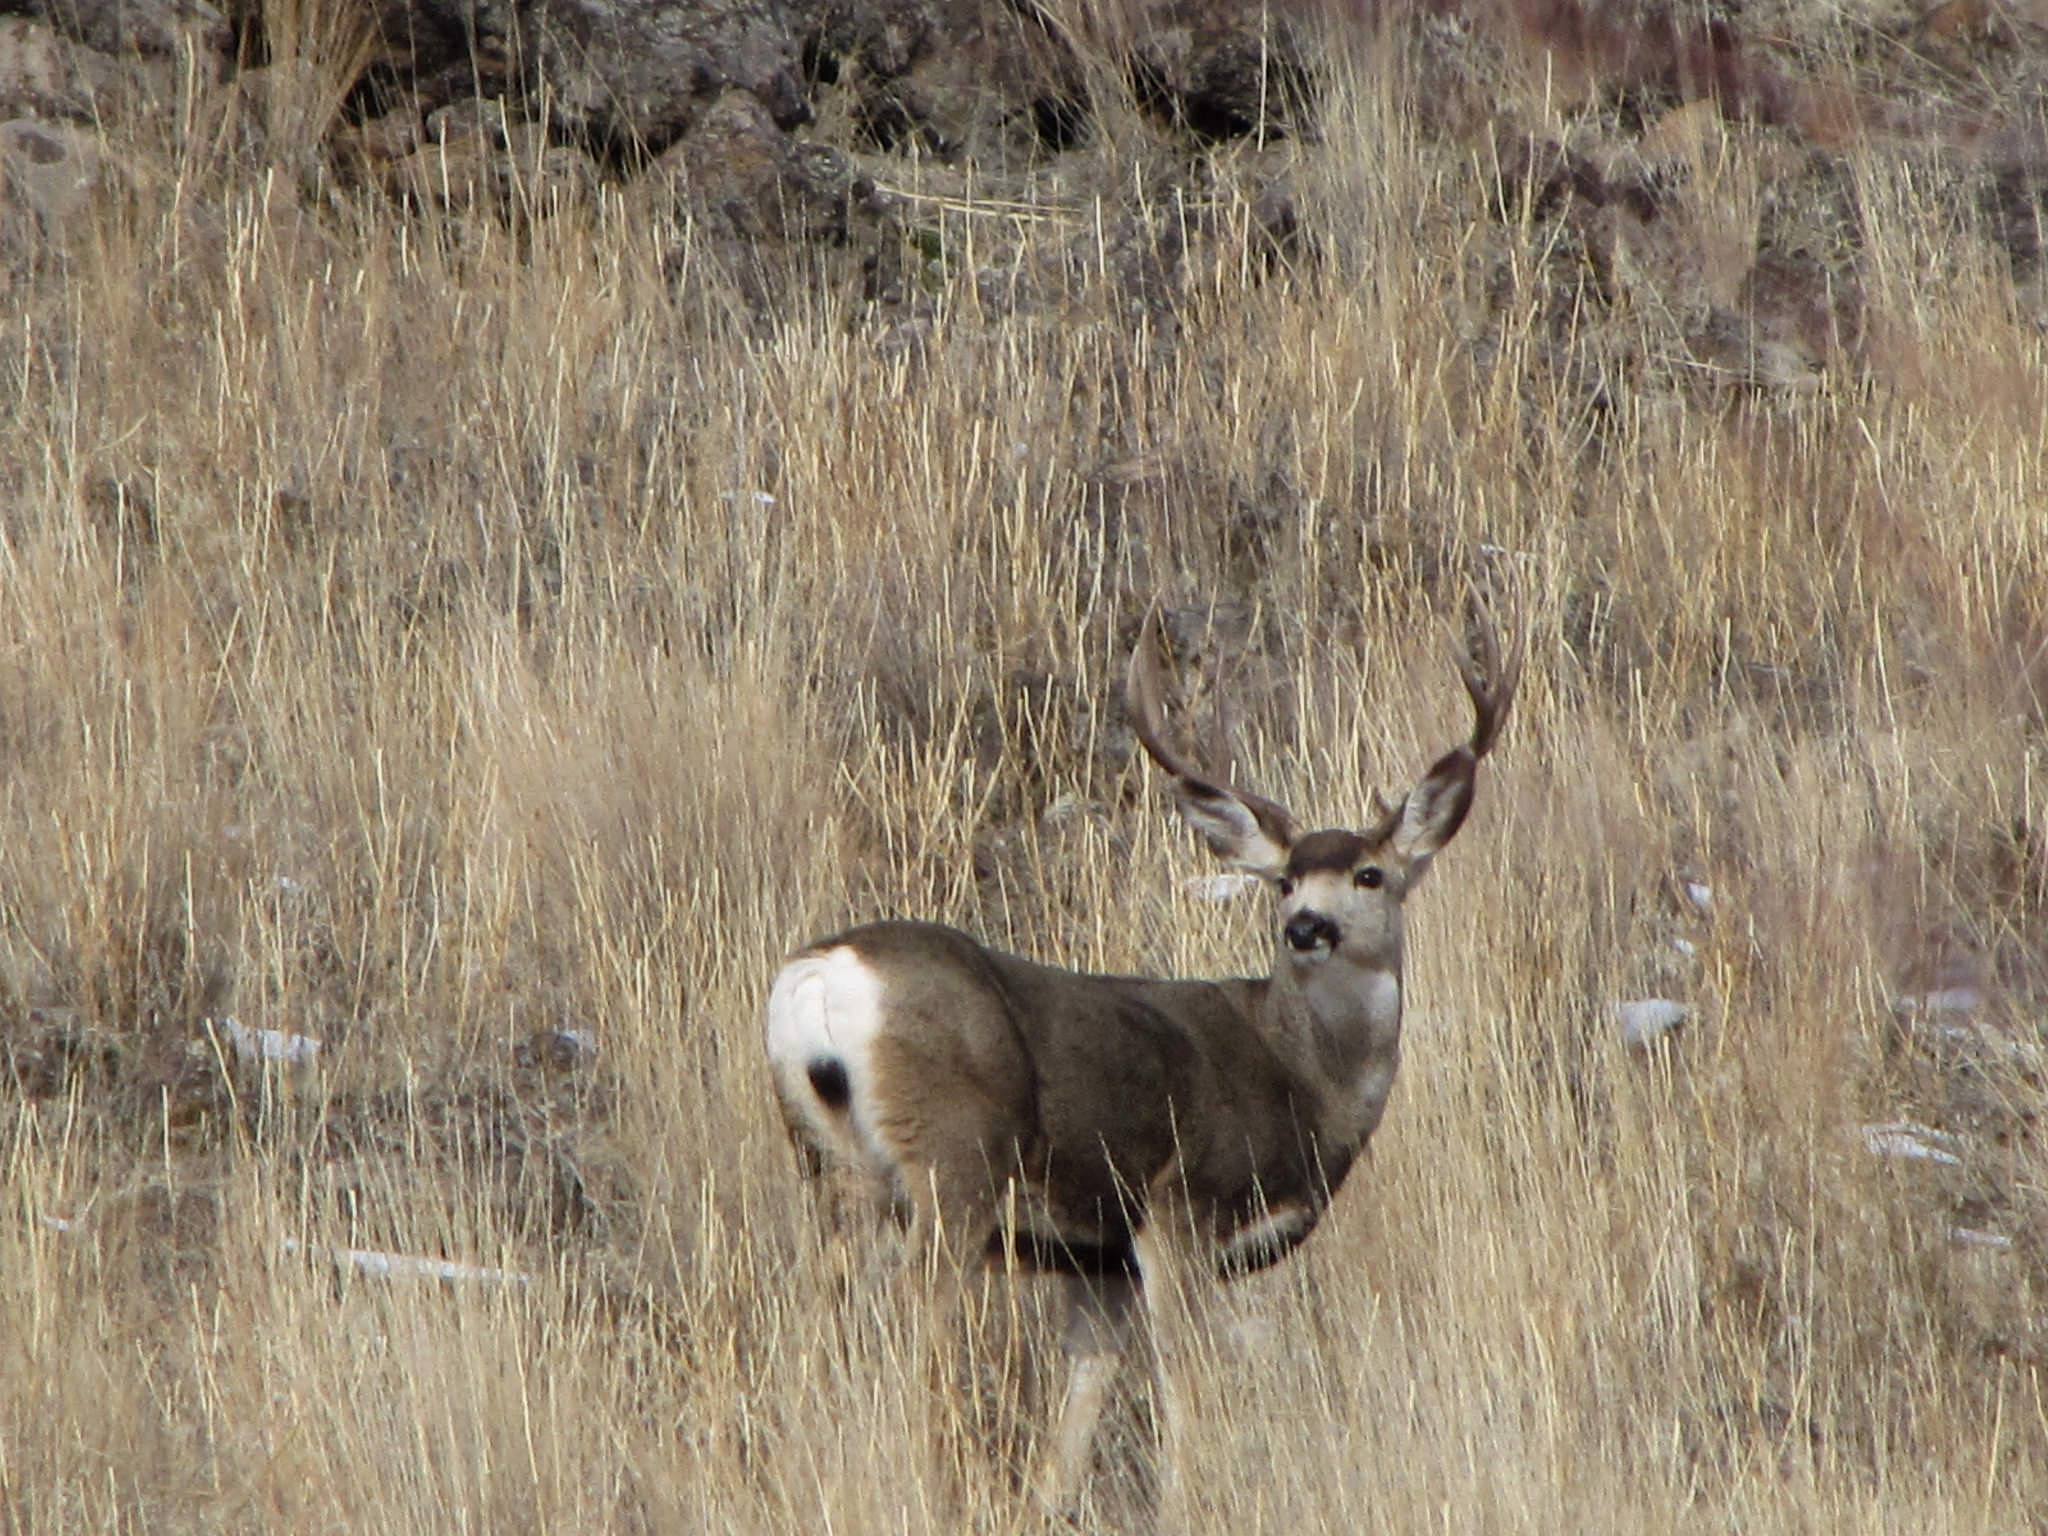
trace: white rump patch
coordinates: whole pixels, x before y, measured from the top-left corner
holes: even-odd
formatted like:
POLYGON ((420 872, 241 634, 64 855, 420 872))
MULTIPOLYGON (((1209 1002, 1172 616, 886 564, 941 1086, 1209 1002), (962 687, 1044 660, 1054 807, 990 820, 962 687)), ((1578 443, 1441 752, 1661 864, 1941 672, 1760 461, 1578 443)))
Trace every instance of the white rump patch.
POLYGON ((800 1113, 826 1143, 844 1145, 844 1128, 834 1123, 834 1114, 820 1099, 811 1077, 814 1068, 833 1063, 844 1073, 849 1094, 848 1111, 858 1126, 864 1121, 873 1086, 873 1044, 884 1020, 882 979, 852 947, 844 945, 829 950, 803 954, 789 961, 776 976, 766 1007, 766 1050, 785 1103, 800 1113))

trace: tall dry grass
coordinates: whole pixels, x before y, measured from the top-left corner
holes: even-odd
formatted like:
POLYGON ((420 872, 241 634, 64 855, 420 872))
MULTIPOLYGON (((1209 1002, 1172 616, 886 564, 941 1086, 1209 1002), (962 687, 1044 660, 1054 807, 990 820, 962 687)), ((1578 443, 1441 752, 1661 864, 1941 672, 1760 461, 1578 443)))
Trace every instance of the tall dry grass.
MULTIPOLYGON (((12 1530, 1017 1530, 1039 1518, 994 1468, 931 1475, 931 1403, 885 1243, 836 1291, 772 1110, 755 1023, 774 962, 826 927, 882 913, 929 915, 1071 965, 1197 975, 1264 967, 1260 904, 1210 908, 1181 886, 1205 867, 1129 751, 1114 679, 1152 595, 1180 614, 1198 720, 1227 698, 1249 777, 1314 820, 1350 820, 1462 730, 1444 633, 1469 581, 1519 592, 1531 667, 1478 812, 1412 912, 1408 1067, 1375 1152, 1302 1256, 1232 1294, 1240 1326, 1204 1358, 1190 1495, 1210 1526, 1243 1530, 2017 1530, 2048 1504, 2041 1150, 2044 539, 2044 342, 2013 319, 2001 272, 1909 165, 1858 162, 1871 352, 1808 395, 1762 397, 1648 364, 1590 406, 1569 346, 1660 356, 1659 316, 1589 310, 1561 355, 1544 227, 1497 219, 1485 169, 1420 134, 1371 67, 1331 92, 1322 142, 1293 150, 1318 256, 1275 267, 1260 252, 1227 154, 1171 315, 1130 300, 1107 256, 1054 301, 1003 314, 956 254, 921 274, 936 307, 910 346, 866 323, 845 281, 820 281, 761 321, 709 258, 674 271, 672 216, 618 193, 544 220, 438 219, 323 185, 204 90, 111 141, 112 173, 81 218, 10 248, 0 352, 0 1018, 13 1068, 0 1115, 0 1522, 12 1530), (1988 994, 1989 1047, 1961 1057, 1891 1004, 1964 973, 1988 994), (318 1074, 249 1074, 207 1026, 223 1016, 326 1041, 318 1074), (524 1284, 418 1284, 335 1269, 336 1245, 518 1269, 524 1284), (1622 1047, 1608 1004, 1658 992, 1694 1003, 1693 1023, 1650 1058, 1622 1047), (1957 1165, 1873 1157, 1860 1127, 1902 1119, 1956 1131, 1957 1165), (564 1077, 514 1058, 535 1031, 592 1031, 598 1061, 564 1077), (1680 872, 1713 887, 1705 916, 1672 897, 1680 872)), ((1026 265, 1146 198, 1163 153, 1133 114, 1093 149, 1104 204, 1000 217, 930 203, 941 249, 1026 265)), ((1141 1524, 1149 1456, 1140 1402, 1104 1456, 1099 1521, 1141 1524)), ((1772 146, 1739 136, 1718 149, 1737 217, 1772 146)))

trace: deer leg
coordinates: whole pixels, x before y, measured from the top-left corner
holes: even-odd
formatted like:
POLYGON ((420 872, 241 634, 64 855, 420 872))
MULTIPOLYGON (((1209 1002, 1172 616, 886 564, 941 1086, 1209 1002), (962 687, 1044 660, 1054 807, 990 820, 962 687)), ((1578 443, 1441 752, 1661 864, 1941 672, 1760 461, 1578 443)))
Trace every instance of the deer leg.
POLYGON ((1212 1310, 1217 1300, 1215 1283, 1202 1257, 1199 1218, 1177 1188, 1162 1180, 1153 1190, 1152 1218, 1135 1241, 1152 1350, 1160 1449, 1157 1499, 1161 1531, 1183 1531, 1199 1528, 1190 1518, 1189 1447, 1203 1371, 1213 1369, 1212 1310))
POLYGON ((1068 1292, 1068 1314, 1061 1345, 1068 1362, 1068 1383, 1064 1401, 1046 1455, 1042 1458, 1038 1482, 1039 1494, 1048 1508, 1057 1512, 1073 1509, 1091 1465, 1094 1435, 1129 1337, 1138 1299, 1135 1279, 1117 1274, 1095 1280, 1069 1276, 1063 1282, 1068 1292))
POLYGON ((990 1198, 965 1180, 948 1183, 940 1170, 932 1169, 910 1187, 909 1260, 916 1268, 918 1301, 912 1358, 922 1381, 933 1446, 941 1461, 940 1483, 962 1501, 970 1496, 972 1466, 982 1461, 992 1439, 983 1343, 985 1290, 991 1279, 985 1261, 986 1245, 997 1216, 990 1198))

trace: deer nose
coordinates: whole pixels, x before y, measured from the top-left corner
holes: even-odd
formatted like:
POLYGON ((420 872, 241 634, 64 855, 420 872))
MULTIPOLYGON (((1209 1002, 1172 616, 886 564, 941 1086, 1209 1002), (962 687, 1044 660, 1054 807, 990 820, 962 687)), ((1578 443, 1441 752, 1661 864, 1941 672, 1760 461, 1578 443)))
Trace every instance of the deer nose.
POLYGON ((1313 911, 1301 911, 1289 920, 1283 930, 1288 944, 1297 952, 1306 953, 1324 943, 1334 950, 1340 933, 1335 923, 1326 917, 1313 911))

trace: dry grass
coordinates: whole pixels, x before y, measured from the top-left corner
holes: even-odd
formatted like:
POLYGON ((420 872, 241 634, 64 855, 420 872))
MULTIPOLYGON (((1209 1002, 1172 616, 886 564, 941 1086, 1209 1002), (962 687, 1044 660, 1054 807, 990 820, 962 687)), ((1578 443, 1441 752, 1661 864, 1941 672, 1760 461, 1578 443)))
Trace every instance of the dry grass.
MULTIPOLYGON (((1268 1339, 1203 1371, 1194 1497, 1232 1530, 2015 1530, 2048 1502, 2041 1088, 2048 568, 2043 340, 2014 321, 2001 272, 1907 166, 1859 160, 1869 350, 1813 393, 1767 398, 1652 362, 1592 406, 1573 360, 1609 344, 1660 357, 1660 318, 1617 304, 1559 343, 1544 228, 1494 219, 1481 169, 1343 89, 1298 171, 1321 258, 1271 272, 1248 236, 1229 161, 1169 315, 1119 292, 1109 255, 1054 302, 996 313, 956 259, 912 345, 883 345, 836 283, 762 324, 711 264, 663 272, 679 232, 618 195, 535 223, 441 222, 364 197, 318 197, 201 99, 111 147, 123 169, 58 236, 20 233, 0 279, 0 1022, 15 1078, 0 1095, 0 1527, 13 1530, 1023 1530, 1033 1516, 985 1469, 950 1494, 922 1460, 932 1410, 882 1256, 835 1300, 770 1102, 755 1020, 774 961, 816 931, 879 913, 930 915, 1073 965, 1202 974, 1263 965, 1258 903, 1212 910, 1180 885, 1206 869, 1131 756, 1112 681, 1150 595, 1181 611, 1197 681, 1230 696, 1253 780, 1316 820, 1348 820, 1461 728, 1442 630, 1467 584, 1516 572, 1532 653, 1521 705, 1473 820, 1412 914, 1409 1059, 1378 1149, 1300 1259, 1234 1293, 1268 1339), (521 1269, 523 1287, 340 1279, 318 1253, 342 1243, 521 1269), (255 1078, 222 1062, 203 1022, 223 1015, 328 1041, 318 1078, 255 1078), (1899 1023, 1891 999, 1965 974, 1990 997, 1976 1046, 1899 1023), (1646 1061, 1613 1038, 1607 1003, 1661 990, 1698 1007, 1676 1046, 1646 1061), (1959 1133, 1957 1167, 1874 1158, 1859 1127, 1906 1118, 1959 1133), (593 1030, 598 1064, 564 1077, 513 1059, 535 1030, 593 1030), (1677 871, 1712 883, 1710 917, 1672 900, 1677 871)), ((1135 125, 1095 150, 1113 209, 1149 198, 1135 125)), ((1020 217, 984 259, 1023 267, 1067 225, 1020 217)), ((1777 151, 1759 134, 1718 151, 1737 190, 1777 151)), ((1145 1453, 1110 1454, 1106 1521, 1145 1453)), ((934 211, 963 250, 990 221, 934 211)))

